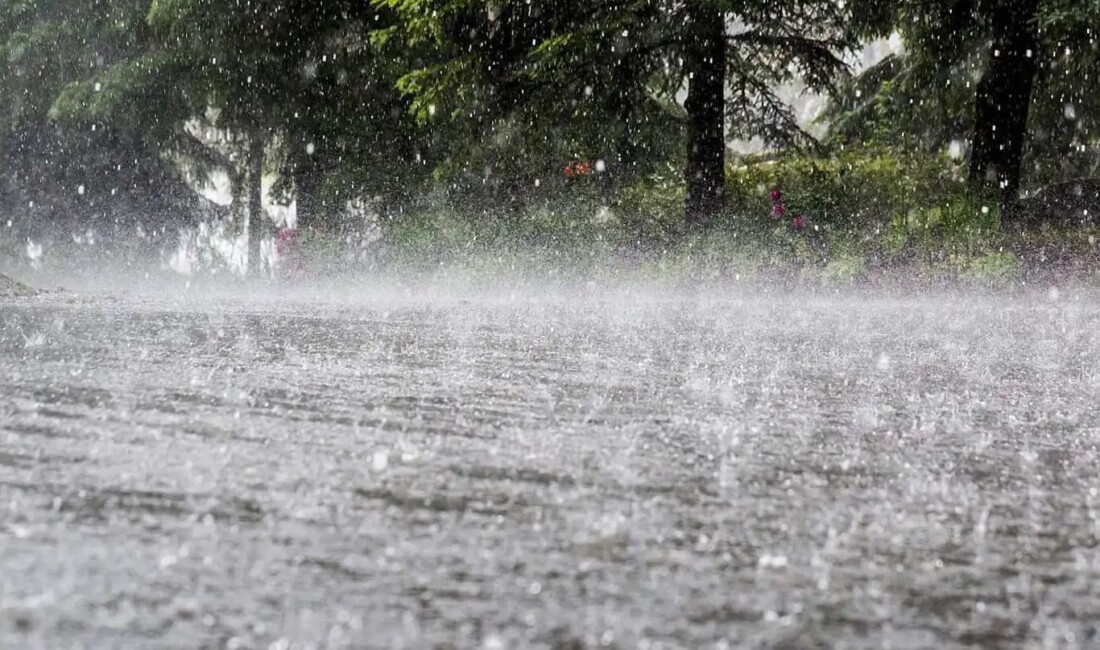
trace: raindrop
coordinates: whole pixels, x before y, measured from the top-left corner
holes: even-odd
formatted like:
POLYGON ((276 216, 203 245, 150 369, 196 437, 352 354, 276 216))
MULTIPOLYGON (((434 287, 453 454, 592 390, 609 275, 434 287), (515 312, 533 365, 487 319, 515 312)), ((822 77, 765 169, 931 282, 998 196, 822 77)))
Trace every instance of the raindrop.
POLYGON ((37 243, 32 240, 28 239, 26 249, 26 253, 31 263, 32 267, 39 268, 44 250, 42 245, 37 243))
POLYGON ((775 555, 766 553, 761 555, 758 561, 758 566, 762 568, 785 568, 788 564, 788 558, 784 555, 779 554, 775 555))

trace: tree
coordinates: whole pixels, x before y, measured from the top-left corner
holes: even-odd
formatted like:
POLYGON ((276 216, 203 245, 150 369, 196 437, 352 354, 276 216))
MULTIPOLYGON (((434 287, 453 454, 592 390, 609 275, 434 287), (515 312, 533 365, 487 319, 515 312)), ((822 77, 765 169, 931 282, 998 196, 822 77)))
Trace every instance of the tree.
POLYGON ((1015 201, 1020 185, 1023 149, 1026 135, 1031 97, 1037 71, 1038 41, 1038 16, 1039 0, 1002 0, 984 6, 991 33, 991 48, 984 73, 976 88, 974 131, 970 155, 970 182, 980 190, 996 189, 1001 193, 1003 206, 1010 206, 1015 201))
POLYGON ((691 225, 705 225, 722 210, 725 179, 725 72, 727 67, 726 18, 719 9, 699 0, 689 1, 686 12, 688 29, 684 56, 688 90, 685 106, 687 113, 687 152, 685 170, 686 199, 685 220, 691 225))
POLYGON ((99 0, 77 4, 46 0, 35 2, 0 0, 0 55, 8 64, 0 68, 0 89, 7 101, 0 131, 0 160, 3 164, 0 199, 15 223, 40 230, 96 230, 100 240, 116 230, 130 237, 138 225, 145 234, 165 233, 196 207, 189 192, 144 136, 115 124, 92 119, 68 122, 52 119, 53 104, 69 83, 101 73, 140 50, 147 35, 144 25, 144 0, 99 0))
POLYGON ((399 205, 428 174, 421 160, 430 148, 417 139, 420 134, 395 84, 403 58, 372 42, 369 35, 386 19, 382 12, 364 18, 353 0, 321 3, 281 0, 229 4, 208 0, 153 0, 140 28, 149 34, 142 47, 125 58, 69 84, 55 106, 57 115, 71 121, 94 119, 129 125, 167 155, 185 161, 200 177, 214 168, 226 169, 234 181, 234 202, 242 219, 248 204, 250 267, 256 271, 263 231, 261 179, 265 172, 279 175, 274 193, 286 200, 297 198, 300 226, 330 230, 338 228, 336 203, 365 195, 383 197, 388 205, 399 205), (211 149, 195 132, 214 133, 223 143, 211 149))
POLYGON ((1079 178, 1100 176, 1100 156, 1095 155, 1100 148, 1100 94, 1094 92, 1095 83, 1100 77, 1100 0, 1044 0, 1040 7, 1039 24, 1038 72, 1032 97, 1027 144, 1025 148, 1024 168, 1033 186, 1079 178))
POLYGON ((1000 194, 1003 205, 1010 210, 1027 175, 1032 186, 1062 179, 1096 174, 1100 167, 1088 151, 1098 144, 1100 102, 1085 82, 1100 75, 1100 49, 1096 25, 1100 24, 1100 2, 1068 0, 965 0, 938 3, 904 1, 878 4, 878 13, 865 26, 864 37, 882 36, 896 30, 903 39, 905 50, 868 70, 839 95, 829 114, 831 137, 835 142, 875 139, 886 144, 939 151, 968 141, 970 180, 977 192, 1000 194))
POLYGON ((430 41, 436 45, 436 58, 403 78, 402 86, 413 98, 413 108, 433 108, 465 120, 473 116, 491 127, 553 93, 558 99, 548 105, 570 106, 575 114, 589 107, 623 105, 622 97, 634 97, 643 108, 593 111, 595 119, 630 133, 639 131, 623 124, 632 112, 645 115, 644 107, 656 107, 673 115, 686 139, 681 157, 686 187, 685 220, 698 226, 712 222, 721 209, 726 136, 758 137, 775 146, 806 145, 813 140, 800 128, 790 107, 778 98, 777 88, 798 78, 818 91, 830 88, 845 68, 839 56, 851 43, 846 27, 848 15, 842 4, 827 0, 725 2, 717 0, 604 0, 577 6, 547 1, 490 3, 489 7, 475 0, 375 0, 375 4, 398 12, 408 42, 430 41), (611 69, 616 74, 608 81, 600 71, 611 69), (561 101, 573 97, 573 106, 561 101))

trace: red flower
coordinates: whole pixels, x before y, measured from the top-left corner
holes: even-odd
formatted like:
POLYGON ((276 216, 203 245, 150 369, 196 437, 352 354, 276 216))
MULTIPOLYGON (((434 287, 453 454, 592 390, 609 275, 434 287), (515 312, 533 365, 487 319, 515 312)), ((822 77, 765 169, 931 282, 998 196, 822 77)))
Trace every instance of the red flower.
POLYGON ((805 226, 805 220, 802 214, 795 214, 793 221, 793 225, 795 229, 799 230, 803 230, 805 226))
POLYGON ((770 190, 770 199, 772 203, 778 203, 782 201, 783 196, 781 190, 777 187, 770 190))
POLYGON ((785 215, 786 211, 784 204, 776 202, 773 206, 772 212, 773 218, 777 219, 781 218, 785 215))

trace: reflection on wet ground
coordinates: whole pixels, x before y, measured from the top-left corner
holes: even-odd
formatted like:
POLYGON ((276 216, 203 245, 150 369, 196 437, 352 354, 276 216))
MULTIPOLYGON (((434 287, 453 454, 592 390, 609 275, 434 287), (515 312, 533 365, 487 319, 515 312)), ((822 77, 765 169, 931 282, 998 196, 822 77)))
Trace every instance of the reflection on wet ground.
POLYGON ((827 648, 1100 647, 1100 493, 1100 308, 1088 301, 934 297, 876 300, 713 297, 380 302, 361 305, 69 301, 50 296, 0 302, 0 648, 302 648, 827 648))

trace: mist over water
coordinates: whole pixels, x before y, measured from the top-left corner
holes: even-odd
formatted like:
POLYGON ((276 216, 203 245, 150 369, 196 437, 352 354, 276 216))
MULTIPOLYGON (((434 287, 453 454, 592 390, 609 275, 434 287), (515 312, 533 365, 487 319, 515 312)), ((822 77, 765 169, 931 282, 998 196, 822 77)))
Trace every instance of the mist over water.
POLYGON ((0 302, 0 568, 0 641, 13 647, 412 648, 965 647, 1091 647, 1097 641, 1097 456, 1100 374, 1100 309, 1089 294, 1072 291, 795 294, 765 287, 554 284, 492 287, 457 281, 419 285, 405 280, 335 284, 328 294, 276 285, 232 289, 49 294, 0 302))

